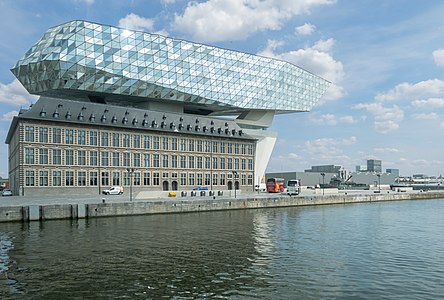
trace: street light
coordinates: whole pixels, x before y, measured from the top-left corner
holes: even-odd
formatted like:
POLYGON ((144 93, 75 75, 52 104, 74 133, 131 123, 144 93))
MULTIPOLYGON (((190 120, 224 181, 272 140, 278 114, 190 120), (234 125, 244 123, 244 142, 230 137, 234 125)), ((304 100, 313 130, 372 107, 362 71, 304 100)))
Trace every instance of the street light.
POLYGON ((378 180, 378 190, 379 194, 381 190, 381 185, 380 180, 381 174, 377 174, 378 180))
POLYGON ((234 185, 235 197, 236 199, 236 178, 238 174, 237 171, 232 171, 234 178, 234 185))
POLYGON ((134 171, 135 171, 134 168, 128 168, 126 169, 129 174, 130 180, 130 201, 132 201, 132 191, 133 181, 132 179, 134 171))
POLYGON ((320 175, 322 176, 323 180, 323 187, 322 185, 323 194, 324 196, 324 191, 325 183, 324 178, 325 180, 325 173, 321 173, 320 175))

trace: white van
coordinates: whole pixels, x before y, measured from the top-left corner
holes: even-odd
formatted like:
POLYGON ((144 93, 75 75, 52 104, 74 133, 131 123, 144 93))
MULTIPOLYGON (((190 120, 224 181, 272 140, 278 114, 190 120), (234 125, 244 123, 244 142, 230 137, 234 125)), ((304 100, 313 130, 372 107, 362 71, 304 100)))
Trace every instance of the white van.
POLYGON ((118 195, 123 194, 123 187, 119 186, 111 186, 111 187, 102 191, 103 194, 108 195, 118 195))
POLYGON ((287 194, 291 196, 292 195, 297 195, 299 194, 301 189, 300 184, 300 180, 294 179, 287 181, 287 194))

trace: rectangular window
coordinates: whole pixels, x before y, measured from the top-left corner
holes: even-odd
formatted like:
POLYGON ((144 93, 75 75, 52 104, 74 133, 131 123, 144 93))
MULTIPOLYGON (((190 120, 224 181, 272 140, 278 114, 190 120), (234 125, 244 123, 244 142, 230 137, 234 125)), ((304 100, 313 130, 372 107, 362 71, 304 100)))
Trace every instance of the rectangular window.
POLYGON ((192 169, 195 168, 195 161, 194 156, 189 156, 188 159, 188 168, 192 169))
POLYGON ((169 166, 169 156, 167 155, 162 155, 162 167, 164 168, 168 168, 169 166))
POLYGON ((197 173, 197 185, 203 185, 203 174, 201 173, 197 173))
POLYGON ((116 186, 120 185, 120 173, 118 172, 112 172, 112 185, 116 186))
POLYGON ((74 172, 72 171, 65 171, 65 186, 74 186, 74 172))
POLYGON ((245 174, 241 174, 241 185, 246 185, 246 175, 245 174))
POLYGON ((217 157, 213 157, 212 160, 212 169, 217 169, 218 165, 217 163, 218 161, 217 157))
POLYGON ((119 166, 120 164, 120 153, 116 152, 113 152, 112 155, 112 166, 119 166))
POLYGON ((144 148, 146 149, 150 149, 150 136, 144 136, 144 148))
POLYGON ((240 144, 236 143, 234 145, 234 154, 239 154, 239 145, 240 144))
POLYGON ((233 152, 233 145, 230 141, 227 146, 227 150, 228 154, 232 154, 233 152))
POLYGON ((246 153, 246 144, 241 144, 241 154, 245 155, 246 153))
POLYGON ((205 182, 204 184, 208 186, 209 185, 211 184, 211 178, 209 173, 206 173, 205 176, 205 182))
POLYGON ((159 149, 160 145, 159 146, 160 141, 159 143, 159 138, 158 136, 154 136, 153 139, 153 149, 157 149, 155 150, 159 149))
POLYGON ((112 146, 115 147, 120 147, 120 134, 118 133, 112 133, 112 146))
POLYGON ((162 178, 168 178, 169 177, 169 173, 167 172, 163 172, 162 174, 162 178))
POLYGON ((246 159, 241 159, 241 168, 242 170, 246 170, 246 159))
POLYGON ((136 167, 140 167, 140 153, 133 153, 133 166, 136 167))
POLYGON ((186 173, 181 173, 180 176, 180 184, 181 186, 185 186, 186 184, 186 173))
POLYGON ((97 186, 98 184, 98 173, 94 171, 91 171, 89 174, 89 178, 90 186, 97 186))
POLYGON ((74 159, 73 150, 65 150, 65 164, 68 165, 74 165, 74 159))
POLYGON ((218 153, 218 143, 217 142, 213 142, 212 151, 214 153, 218 153))
POLYGON ((86 151, 84 150, 78 150, 77 153, 77 164, 80 165, 86 165, 86 151))
POLYGON ((144 154, 144 167, 150 167, 151 163, 150 165, 150 154, 144 154))
POLYGON ((174 151, 178 150, 178 139, 176 138, 172 138, 171 141, 171 150, 175 150, 174 151))
POLYGON ((60 144, 61 142, 61 129, 59 128, 52 128, 52 142, 56 144, 60 144))
POLYGON ((54 186, 61 186, 61 171, 53 171, 52 184, 54 186))
POLYGON ((197 152, 203 152, 203 142, 202 140, 198 140, 197 143, 197 152))
POLYGON ((186 167, 186 156, 180 156, 180 168, 185 169, 186 167))
POLYGON ((248 170, 253 170, 253 160, 252 159, 248 159, 248 170))
POLYGON ((186 140, 182 138, 180 140, 180 151, 186 151, 186 140))
POLYGON ((158 168, 160 167, 159 158, 159 154, 153 154, 153 166, 154 168, 158 168))
POLYGON ((44 165, 48 164, 48 149, 42 148, 40 149, 39 150, 39 164, 44 164, 44 165))
POLYGON ((108 186, 109 184, 109 173, 107 172, 101 172, 101 182, 102 186, 108 186))
POLYGON ((89 134, 89 145, 93 146, 97 146, 98 140, 98 132, 96 131, 90 131, 89 134))
POLYGON ((52 152, 52 161, 53 165, 61 165, 61 149, 53 149, 52 152))
POLYGON ((189 173, 188 176, 189 181, 189 185, 193 186, 194 184, 195 186, 195 178, 194 173, 189 173))
POLYGON ((25 164, 34 164, 34 149, 32 148, 25 148, 25 164))
POLYGON ((140 186, 141 184, 141 176, 140 172, 134 172, 133 180, 133 184, 136 186, 140 186))
POLYGON ((130 147, 130 135, 128 134, 124 134, 122 135, 123 139, 123 147, 128 148, 130 147))
POLYGON ((240 159, 236 158, 234 160, 234 168, 235 170, 239 170, 239 160, 240 159))
POLYGON ((33 171, 26 171, 25 174, 25 182, 26 186, 35 186, 35 174, 34 176, 35 172, 33 171))
POLYGON ((221 142, 220 145, 220 151, 221 153, 225 153, 225 142, 221 142))
POLYGON ((248 174, 248 179, 247 183, 248 185, 252 185, 253 183, 253 175, 252 174, 248 174))
POLYGON ((225 174, 221 173, 223 174, 220 174, 220 185, 223 186, 226 184, 226 178, 225 174))
POLYGON ((248 155, 253 155, 253 145, 249 144, 248 147, 248 155))
POLYGON ((123 185, 127 186, 130 185, 130 178, 129 180, 130 173, 128 172, 124 172, 123 175, 123 185))
POLYGON ((210 169, 211 167, 211 161, 210 157, 205 157, 205 167, 206 169, 210 169))
POLYGON ((128 152, 124 153, 123 154, 123 166, 129 167, 130 165, 130 161, 131 161, 130 157, 130 153, 126 153, 128 152))
POLYGON ((78 171, 77 174, 77 185, 80 186, 86 186, 86 172, 84 171, 78 171))
POLYGON ((48 128, 43 127, 39 127, 39 142, 42 143, 48 143, 48 128))
POLYGON ((160 176, 159 172, 153 172, 153 185, 158 185, 156 186, 160 185, 160 179, 159 175, 160 176))
POLYGON ((133 148, 140 148, 140 135, 136 134, 135 134, 133 138, 133 148))
POLYGON ((85 145, 86 143, 86 131, 84 130, 78 130, 77 133, 77 141, 78 139, 77 143, 80 145, 85 145))
POLYGON ((98 162, 97 158, 98 152, 96 151, 90 151, 89 156, 89 162, 90 166, 97 166, 97 162, 98 162))
POLYGON ((25 141, 30 142, 34 142, 34 127, 32 126, 25 126, 25 141))
POLYGON ((102 151, 101 154, 101 165, 104 166, 108 166, 109 164, 109 153, 105 151, 102 151))
POLYGON ((213 173, 212 184, 213 185, 217 185, 218 181, 217 173, 213 173))
POLYGON ((211 152, 211 142, 209 141, 205 141, 205 152, 207 153, 211 152))
POLYGON ((65 129, 65 144, 73 144, 74 138, 74 130, 70 129, 65 129))
POLYGON ((101 146, 103 146, 107 147, 109 144, 109 136, 108 132, 101 132, 101 146))
POLYGON ((162 137, 163 150, 168 150, 169 148, 169 138, 167 137, 162 137))
POLYGON ((203 167, 203 158, 200 156, 198 156, 197 159, 197 167, 198 169, 202 169, 203 167))
POLYGON ((151 173, 147 172, 142 173, 144 174, 144 184, 145 186, 149 186, 150 184, 150 174, 151 173))
POLYGON ((226 169, 225 160, 225 158, 221 157, 220 160, 220 169, 226 169))
POLYGON ((194 152, 195 150, 195 140, 193 139, 189 139, 188 142, 188 151, 190 151, 194 152))
POLYGON ((178 166, 178 156, 176 155, 171 155, 171 167, 173 168, 177 168, 178 166))
POLYGON ((43 170, 39 172, 39 186, 48 186, 48 171, 43 171, 43 170))
POLYGON ((227 158, 227 168, 231 170, 232 168, 233 170, 233 167, 232 158, 227 158))

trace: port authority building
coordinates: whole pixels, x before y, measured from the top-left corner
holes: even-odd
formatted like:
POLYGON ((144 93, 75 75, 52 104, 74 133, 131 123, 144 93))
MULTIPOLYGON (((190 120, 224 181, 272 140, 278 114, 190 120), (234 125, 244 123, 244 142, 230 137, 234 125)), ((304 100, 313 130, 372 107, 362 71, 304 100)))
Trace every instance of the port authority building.
POLYGON ((326 90, 329 82, 290 63, 249 54, 162 36, 83 21, 72 21, 49 29, 37 43, 17 62, 12 71, 29 93, 40 96, 37 102, 13 118, 6 140, 9 147, 9 175, 10 187, 15 195, 45 195, 65 193, 91 194, 111 185, 131 186, 137 191, 158 191, 189 190, 203 185, 213 190, 237 189, 250 191, 264 174, 276 139, 276 134, 267 130, 276 114, 310 111, 326 90))

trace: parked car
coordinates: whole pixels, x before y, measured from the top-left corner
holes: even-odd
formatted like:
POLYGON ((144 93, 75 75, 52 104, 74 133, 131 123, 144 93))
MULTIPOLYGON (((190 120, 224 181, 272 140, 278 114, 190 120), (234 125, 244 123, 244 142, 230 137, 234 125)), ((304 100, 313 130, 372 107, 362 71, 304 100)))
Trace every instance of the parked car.
POLYGON ((266 191, 266 184, 264 183, 259 184, 261 185, 255 185, 255 191, 259 191, 264 192, 266 191))
POLYGON ((119 186, 112 186, 107 189, 103 190, 102 193, 106 195, 118 195, 123 194, 123 187, 119 186))
POLYGON ((3 189, 2 194, 2 196, 11 196, 13 195, 11 190, 9 189, 3 189))
POLYGON ((199 186, 201 187, 197 187, 192 190, 200 191, 207 190, 208 190, 208 187, 204 186, 199 186))

